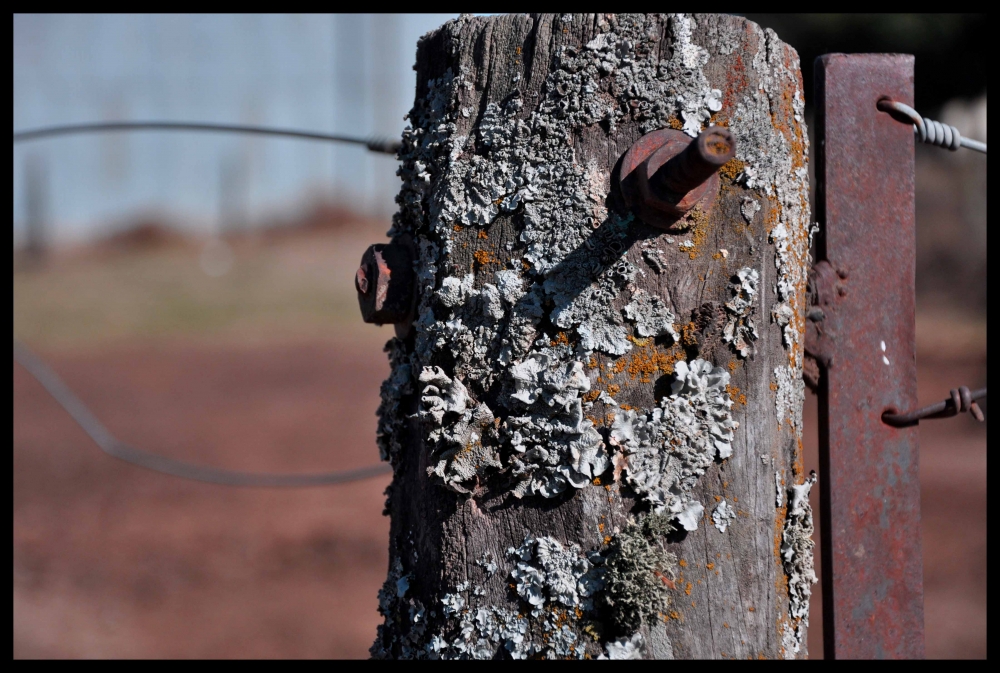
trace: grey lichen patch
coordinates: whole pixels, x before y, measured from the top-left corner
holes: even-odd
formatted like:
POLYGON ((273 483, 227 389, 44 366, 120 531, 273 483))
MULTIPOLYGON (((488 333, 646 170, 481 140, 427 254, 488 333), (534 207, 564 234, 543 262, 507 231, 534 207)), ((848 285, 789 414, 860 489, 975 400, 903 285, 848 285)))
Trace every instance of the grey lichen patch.
MULTIPOLYGON (((495 606, 466 607, 466 601, 458 592, 444 595, 442 606, 445 615, 451 619, 451 627, 433 635, 418 654, 418 658, 437 659, 467 659, 486 660, 496 658, 500 651, 506 651, 512 659, 525 659, 535 653, 536 649, 527 636, 529 626, 527 620, 511 610, 495 606)), ((464 587, 455 591, 466 591, 464 587)))
POLYGON ((510 457, 510 473, 518 481, 514 491, 515 495, 537 494, 546 497, 554 497, 569 487, 581 488, 608 468, 609 462, 603 439, 590 420, 584 418, 581 394, 590 390, 590 382, 580 361, 561 361, 550 352, 534 352, 522 362, 510 367, 509 378, 512 385, 509 406, 518 414, 508 417, 501 429, 513 450, 510 457))
POLYGON ((802 414, 805 396, 804 389, 804 383, 801 376, 801 369, 787 365, 774 368, 774 372, 776 387, 776 395, 775 402, 777 418, 779 424, 785 420, 789 421, 799 433, 802 427, 802 414))
POLYGON ((733 403, 726 388, 731 376, 728 372, 704 360, 697 359, 690 363, 680 361, 676 363, 672 394, 663 398, 658 406, 643 414, 631 410, 617 414, 611 429, 610 441, 626 458, 626 481, 636 493, 659 513, 667 512, 679 519, 686 529, 693 530, 697 525, 700 505, 691 499, 690 492, 716 456, 723 460, 731 455, 734 430, 740 425, 733 420, 730 411, 733 403))
POLYGON ((510 575, 517 593, 528 606, 532 617, 536 619, 542 635, 542 643, 531 646, 548 658, 584 658, 587 644, 579 641, 580 625, 593 616, 594 596, 604 588, 602 558, 598 553, 583 555, 578 545, 564 546, 553 538, 546 536, 535 537, 528 535, 518 549, 508 548, 508 554, 516 564, 510 575))
POLYGON ((392 563, 386 580, 378 595, 379 601, 378 611, 384 616, 383 624, 378 625, 376 638, 369 651, 373 658, 384 659, 399 656, 406 658, 413 658, 421 656, 424 650, 427 630, 427 612, 421 602, 408 594, 412 577, 405 572, 399 558, 395 558, 392 563))
POLYGON ((812 511, 809 501, 809 493, 817 478, 815 472, 811 472, 810 477, 802 484, 793 486, 788 490, 789 502, 787 515, 782 533, 781 554, 784 570, 788 578, 789 614, 794 630, 794 636, 786 639, 788 643, 783 642, 786 656, 793 656, 799 652, 805 641, 805 630, 808 626, 809 606, 811 587, 817 580, 814 569, 813 549, 815 544, 812 538, 814 530, 812 511))
POLYGON ((757 212, 759 212, 761 208, 759 201, 752 196, 746 194, 741 201, 741 213, 748 224, 751 224, 757 212))
POLYGON ((401 447, 400 442, 406 421, 401 406, 402 399, 413 392, 413 383, 412 370, 405 347, 399 339, 394 338, 387 342, 384 349, 389 355, 391 370, 390 376, 381 385, 381 400, 377 411, 378 421, 376 438, 381 460, 390 461, 395 467, 401 447))
POLYGON ((712 516, 712 521, 714 525, 721 533, 725 533, 729 526, 736 518, 736 513, 726 500, 722 499, 713 511, 712 516))
POLYGON ((598 659, 619 660, 629 660, 642 659, 645 652, 645 643, 641 633, 637 632, 630 637, 624 637, 616 639, 608 643, 606 647, 607 651, 607 655, 601 655, 598 659))
POLYGON ((569 608, 593 609, 592 596, 604 586, 603 579, 604 569, 595 566, 582 554, 579 546, 574 544, 566 548, 555 539, 547 536, 534 537, 528 534, 519 548, 508 550, 508 554, 517 561, 511 573, 518 595, 531 606, 533 616, 541 616, 543 604, 554 603, 569 608))
POLYGON ((752 316, 754 299, 758 293, 759 275, 755 269, 744 267, 739 270, 730 284, 730 290, 733 295, 732 299, 725 304, 727 315, 727 322, 723 331, 723 340, 727 343, 731 343, 739 355, 744 358, 748 356, 752 349, 751 342, 756 341, 758 337, 756 326, 752 316))
POLYGON ((418 378, 424 384, 418 416, 428 425, 427 437, 432 447, 432 466, 428 468, 428 474, 436 476, 449 488, 461 493, 471 493, 472 482, 488 468, 502 468, 496 446, 499 440, 494 424, 494 415, 486 404, 474 404, 462 382, 448 377, 440 367, 425 367, 418 378))
POLYGON ((637 522, 633 521, 613 538, 604 556, 604 591, 599 595, 598 602, 607 609, 609 624, 616 634, 633 634, 644 623, 653 624, 671 603, 669 588, 675 577, 677 557, 665 549, 665 538, 673 529, 668 516, 654 514, 647 515, 637 522))
POLYGON ((623 310, 626 318, 634 322, 636 326, 636 332, 642 337, 655 337, 665 335, 669 335, 673 341, 679 341, 679 336, 674 325, 674 316, 662 299, 643 290, 639 289, 633 293, 631 302, 623 310))
MULTIPOLYGON (((746 187, 763 192, 771 201, 770 208, 775 209, 774 223, 769 232, 769 238, 776 248, 775 264, 777 271, 777 304, 785 303, 794 314, 805 309, 795 300, 804 287, 810 223, 808 187, 808 137, 803 119, 804 102, 799 85, 799 65, 797 56, 781 42, 771 29, 760 32, 757 44, 752 46, 753 56, 749 65, 759 79, 759 86, 735 106, 729 128, 737 140, 737 157, 744 165, 740 180, 746 187), (792 119, 784 120, 790 111, 792 119)), ((782 324, 785 347, 792 351, 793 364, 801 368, 801 342, 794 320, 782 324)), ((751 222, 761 206, 755 198, 746 195, 740 209, 747 222, 751 222)), ((786 309, 777 309, 779 314, 786 315, 786 309)))

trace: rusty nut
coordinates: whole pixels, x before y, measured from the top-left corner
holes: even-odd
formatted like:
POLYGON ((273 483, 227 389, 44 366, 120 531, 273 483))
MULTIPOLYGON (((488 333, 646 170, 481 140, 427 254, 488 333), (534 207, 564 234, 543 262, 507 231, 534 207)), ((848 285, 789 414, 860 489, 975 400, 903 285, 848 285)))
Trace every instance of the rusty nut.
POLYGON ((411 320, 415 304, 415 277, 412 265, 413 257, 410 247, 402 243, 372 244, 365 252, 355 276, 355 285, 363 319, 366 323, 383 324, 402 324, 411 320))

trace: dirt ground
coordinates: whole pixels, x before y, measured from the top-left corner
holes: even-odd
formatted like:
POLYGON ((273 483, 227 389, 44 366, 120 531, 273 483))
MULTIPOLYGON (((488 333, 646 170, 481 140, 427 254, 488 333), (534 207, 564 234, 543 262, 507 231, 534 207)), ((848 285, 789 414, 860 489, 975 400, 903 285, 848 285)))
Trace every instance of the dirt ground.
MULTIPOLYGON (((388 520, 381 515, 387 476, 347 485, 296 490, 231 488, 194 483, 152 473, 105 456, 22 368, 13 366, 13 652, 15 658, 270 657, 309 658, 365 657, 375 634, 377 593, 387 569, 388 520)), ((391 331, 359 324, 353 297, 353 266, 371 235, 367 231, 356 237, 301 238, 274 245, 237 247, 237 267, 225 278, 211 279, 197 273, 197 252, 181 247, 140 254, 101 253, 54 262, 44 271, 14 272, 15 335, 44 356, 118 439, 149 451, 228 468, 280 472, 344 470, 377 462, 374 438, 379 385, 389 370, 381 348, 391 331)), ((964 417, 921 423, 921 472, 928 656, 986 657, 986 426, 964 417)), ((951 386, 985 386, 985 326, 938 312, 918 316, 920 401, 941 400, 951 386)), ((815 467, 815 398, 809 397, 806 412, 807 468, 815 467)), ((821 655, 820 585, 815 587, 810 638, 813 656, 821 655)))

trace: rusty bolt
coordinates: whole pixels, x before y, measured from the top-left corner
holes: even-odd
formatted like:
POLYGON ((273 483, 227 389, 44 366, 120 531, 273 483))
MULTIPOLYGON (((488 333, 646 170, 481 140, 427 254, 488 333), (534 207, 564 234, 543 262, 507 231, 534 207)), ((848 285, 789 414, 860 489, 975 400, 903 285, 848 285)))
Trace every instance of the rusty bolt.
POLYGON ((682 132, 669 129, 655 131, 642 137, 626 152, 621 165, 619 183, 626 204, 647 224, 671 230, 684 228, 679 219, 697 205, 707 212, 718 194, 720 182, 717 171, 735 155, 735 140, 727 128, 714 126, 704 130, 694 141, 682 132))
POLYGON ((397 325, 411 321, 415 304, 415 280, 412 266, 413 256, 410 247, 404 243, 396 243, 371 245, 365 252, 355 276, 355 285, 364 322, 381 325, 389 323, 397 325))

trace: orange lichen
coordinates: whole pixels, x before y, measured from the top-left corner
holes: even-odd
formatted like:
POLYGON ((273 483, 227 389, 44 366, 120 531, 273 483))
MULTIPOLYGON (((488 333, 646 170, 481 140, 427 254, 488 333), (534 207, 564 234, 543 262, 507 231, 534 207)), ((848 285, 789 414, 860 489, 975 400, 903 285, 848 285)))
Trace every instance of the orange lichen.
POLYGON ((617 361, 615 367, 618 373, 626 369, 632 381, 638 378, 641 383, 650 383, 656 373, 673 374, 675 363, 684 358, 683 352, 672 347, 664 351, 659 349, 650 338, 646 343, 640 344, 636 341, 639 347, 633 350, 632 354, 617 361))
POLYGON ((488 239, 488 233, 484 230, 480 230, 477 235, 477 238, 482 239, 488 239))
POLYGON ((679 560, 679 565, 682 567, 686 567, 687 565, 687 564, 686 560, 682 559, 679 560))
POLYGON ((668 126, 673 129, 679 131, 683 129, 683 122, 676 118, 672 117, 667 120, 668 126))
POLYGON ((686 585, 684 590, 686 595, 690 595, 692 592, 693 586, 689 581, 686 585))
POLYGON ((495 257, 492 252, 484 250, 477 250, 473 255, 477 263, 481 265, 485 265, 497 261, 495 257))
POLYGON ((732 158, 718 170, 721 176, 731 181, 735 181, 745 168, 745 163, 737 158, 732 158))
POLYGON ((684 346, 689 347, 697 345, 697 333, 698 329, 696 324, 693 322, 689 322, 681 326, 681 342, 684 346))
POLYGON ((706 568, 710 570, 714 569, 715 565, 714 562, 710 562, 706 564, 706 568))
POLYGON ((717 495, 716 495, 714 496, 713 496, 716 502, 720 502, 721 501, 721 497, 717 495))
POLYGON ((701 208, 696 206, 687 216, 691 229, 691 237, 690 241, 694 245, 684 250, 689 254, 689 259, 694 260, 699 256, 701 249, 707 238, 708 220, 708 216, 701 208))
POLYGON ((804 482, 804 471, 803 454, 804 452, 801 437, 799 437, 797 441, 792 468, 792 472, 796 479, 796 483, 800 484, 804 482))
POLYGON ((730 384, 726 384, 725 389, 733 401, 740 405, 746 405, 747 401, 746 396, 742 394, 739 388, 730 384))
POLYGON ((453 231, 457 232, 461 232, 463 229, 464 228, 460 225, 454 225, 453 227, 453 231))
POLYGON ((600 395, 601 391, 597 390, 592 390, 584 394, 582 398, 584 402, 592 402, 596 400, 600 395))

